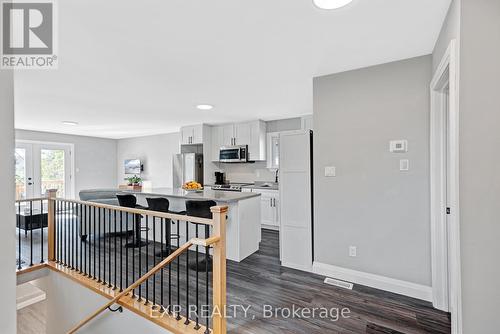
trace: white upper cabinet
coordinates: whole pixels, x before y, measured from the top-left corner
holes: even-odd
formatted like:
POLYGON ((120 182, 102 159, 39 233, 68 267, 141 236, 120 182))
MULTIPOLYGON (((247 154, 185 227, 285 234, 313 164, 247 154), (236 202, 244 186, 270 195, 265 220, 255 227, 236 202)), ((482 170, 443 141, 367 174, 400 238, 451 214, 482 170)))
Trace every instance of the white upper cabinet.
POLYGON ((218 161, 219 159, 218 154, 220 147, 225 146, 244 145, 248 145, 249 156, 249 160, 254 161, 266 161, 266 124, 262 121, 258 120, 244 123, 226 124, 212 127, 212 161, 218 161))
POLYGON ((203 144, 203 125, 201 124, 199 125, 182 127, 180 133, 181 131, 181 145, 196 144, 203 144))
POLYGON ((227 125, 222 125, 219 127, 221 134, 221 146, 231 146, 235 145, 235 129, 234 124, 225 124, 227 125))
POLYGON ((253 122, 249 123, 239 123, 234 125, 234 144, 237 145, 250 145, 252 141, 252 124, 253 122))

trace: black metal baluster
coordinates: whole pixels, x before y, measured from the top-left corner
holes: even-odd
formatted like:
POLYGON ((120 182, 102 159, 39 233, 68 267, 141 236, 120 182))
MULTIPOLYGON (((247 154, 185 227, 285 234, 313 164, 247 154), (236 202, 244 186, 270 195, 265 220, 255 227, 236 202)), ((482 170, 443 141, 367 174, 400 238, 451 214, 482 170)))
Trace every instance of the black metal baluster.
POLYGON ((71 267, 70 267, 72 270, 75 269, 75 241, 73 238, 73 236, 75 232, 75 203, 70 203, 71 213, 70 219, 69 222, 70 226, 69 227, 69 239, 70 245, 69 243, 70 251, 70 259, 71 267))
MULTIPOLYGON (((149 230, 148 215, 146 215, 146 258, 145 256, 146 264, 146 268, 145 272, 148 272, 149 269, 148 264, 148 260, 149 254, 148 249, 149 251, 149 244, 148 246, 149 240, 149 230)), ((145 305, 148 305, 149 303, 149 278, 148 278, 145 283, 146 283, 146 291, 145 305)))
POLYGON ((100 239, 101 233, 101 208, 98 208, 98 228, 97 232, 98 236, 97 235, 98 249, 98 281, 96 282, 100 283, 102 282, 101 277, 101 237, 100 239))
POLYGON ((50 199, 48 202, 48 205, 53 205, 54 211, 53 209, 53 214, 54 216, 52 217, 54 222, 53 234, 54 242, 54 259, 56 262, 57 264, 58 252, 58 239, 57 228, 58 224, 57 217, 57 201, 54 200, 52 204, 51 203, 50 199))
POLYGON ((117 221, 117 214, 115 209, 114 214, 114 230, 115 234, 114 241, 114 285, 113 290, 116 290, 117 288, 117 235, 116 237, 117 229, 117 224, 116 219, 117 221))
MULTIPOLYGON (((152 223, 153 225, 153 267, 156 266, 157 262, 156 261, 156 230, 155 225, 156 227, 156 217, 154 216, 152 217, 153 221, 152 223)), ((155 309, 157 308, 156 301, 156 272, 153 276, 153 284, 152 288, 153 296, 153 309, 155 309)))
POLYGON ((64 254, 64 267, 68 267, 69 260, 68 247, 69 242, 68 231, 68 222, 69 218, 68 211, 68 202, 64 202, 64 232, 63 230, 64 236, 64 244, 63 248, 64 254))
MULTIPOLYGON (((189 302, 189 249, 187 249, 186 252, 186 319, 184 323, 186 325, 190 324, 189 317, 189 309, 190 311, 189 302)), ((189 240, 189 225, 190 223, 186 221, 186 242, 190 241, 189 240)))
POLYGON ((21 228, 21 202, 18 203, 17 212, 18 210, 17 214, 18 234, 18 265, 17 269, 20 270, 22 269, 22 247, 21 228))
MULTIPOLYGON (((142 254, 140 244, 140 236, 141 224, 139 223, 137 227, 135 227, 139 229, 140 230, 135 232, 139 235, 139 240, 137 240, 137 245, 139 245, 138 251, 139 255, 139 259, 138 263, 139 267, 138 277, 141 277, 142 271, 142 254)), ((141 295, 142 289, 142 283, 138 288, 138 301, 142 301, 142 293, 141 295)), ((139 216, 138 219, 141 219, 141 216, 139 216)))
MULTIPOLYGON (((209 294, 209 286, 210 282, 209 275, 209 246, 205 246, 205 290, 206 304, 205 304, 207 309, 210 310, 209 305, 210 305, 209 294)), ((206 327, 205 334, 210 334, 209 324, 210 316, 206 314, 206 321, 205 325, 206 327)), ((205 238, 208 239, 209 237, 209 226, 205 224, 205 238)), ((210 311, 209 314, 211 313, 210 311)))
POLYGON ((78 206, 77 203, 74 203, 73 206, 72 218, 73 224, 72 228, 73 250, 73 269, 77 270, 78 266, 78 261, 77 263, 78 256, 78 252, 77 233, 77 218, 78 218, 77 214, 77 210, 78 206))
MULTIPOLYGON (((196 324, 194 328, 196 330, 200 329, 199 320, 199 315, 198 317, 199 309, 199 258, 198 260, 199 254, 199 247, 200 246, 196 245, 196 253, 195 251, 196 257, 196 324)), ((195 224, 195 235, 197 239, 199 235, 199 224, 195 224)))
MULTIPOLYGON (((172 294, 172 290, 171 286, 172 282, 171 280, 172 272, 172 263, 169 263, 168 272, 168 313, 171 314, 172 294)), ((166 238, 167 236, 166 243, 167 247, 167 251, 168 257, 171 253, 171 238, 172 240, 171 231, 171 221, 169 218, 167 221, 166 238)))
POLYGON ((108 245, 108 264, 109 262, 108 271, 108 283, 107 287, 110 288, 112 287, 112 260, 112 252, 111 248, 112 244, 112 234, 111 230, 112 224, 111 225, 112 219, 112 212, 113 211, 109 210, 108 215, 109 234, 108 245))
MULTIPOLYGON (((162 313, 165 312, 164 303, 164 267, 161 268, 160 279, 161 283, 160 288, 160 310, 162 313)), ((160 251, 162 255, 162 259, 163 259, 164 251, 164 223, 165 219, 161 217, 160 225, 161 223, 160 240, 160 251)))
POLYGON ((68 202, 67 205, 68 205, 67 216, 67 221, 66 225, 67 231, 67 250, 68 254, 67 261, 67 266, 70 270, 71 268, 71 254, 72 256, 71 247, 71 218, 72 220, 71 213, 71 207, 72 203, 68 202))
MULTIPOLYGON (((136 248, 132 247, 132 281, 135 282, 135 249, 136 248)), ((132 228, 133 231, 132 236, 134 242, 136 238, 136 236, 135 238, 136 232, 136 216, 134 213, 133 217, 133 221, 132 228)), ((136 289, 132 290, 132 298, 135 298, 135 290, 136 289)))
POLYGON ((91 220, 91 210, 90 206, 86 205, 85 210, 85 216, 86 236, 86 241, 85 245, 86 255, 86 271, 87 277, 90 277, 91 268, 90 263, 91 255, 90 257, 91 244, 90 246, 91 220))
POLYGON ((62 250, 63 242, 62 225, 63 227, 62 216, 62 206, 63 206, 61 202, 57 201, 57 206, 56 211, 58 219, 58 224, 57 224, 59 240, 58 247, 59 245, 59 264, 63 264, 63 255, 62 250))
POLYGON ((83 262, 83 238, 82 240, 83 232, 83 214, 82 209, 83 211, 83 206, 81 203, 79 206, 79 228, 80 246, 80 254, 79 258, 80 270, 80 274, 84 273, 83 262))
POLYGON ((30 223, 30 266, 33 266, 33 203, 34 202, 30 201, 30 223))
POLYGON ((96 208, 94 205, 93 210, 93 256, 93 279, 97 279, 97 275, 96 277, 97 272, 96 268, 97 260, 96 262, 97 248, 96 241, 97 229, 96 230, 97 221, 96 208))
POLYGON ((123 290, 123 211, 120 211, 120 287, 119 292, 122 292, 123 290))
POLYGON ((91 278, 91 246, 92 246, 90 241, 91 239, 92 226, 91 221, 92 220, 91 215, 91 206, 87 206, 86 211, 86 216, 87 236, 87 240, 86 238, 88 251, 87 260, 87 276, 91 278))
POLYGON ((103 275, 102 284, 105 285, 106 285, 106 224, 106 209, 103 209, 103 232, 102 236, 103 248, 103 255, 104 253, 103 260, 103 275))
MULTIPOLYGON (((129 254, 128 247, 125 247, 126 256, 125 267, 125 282, 126 280, 125 286, 128 287, 129 285, 129 273, 128 275, 129 254)), ((125 222, 126 220, 125 227, 127 235, 126 241, 128 244, 128 225, 129 227, 128 220, 129 215, 126 211, 125 218, 125 222)))
MULTIPOLYGON (((176 320, 181 320, 180 311, 179 309, 181 304, 180 299, 180 256, 178 256, 177 259, 177 305, 176 309, 178 310, 176 317, 176 320)), ((177 234, 179 237, 177 240, 177 250, 180 246, 180 224, 178 220, 177 222, 177 234)))
MULTIPOLYGON (((55 262, 58 263, 59 263, 59 237, 58 230, 57 211, 57 201, 54 201, 53 206, 54 204, 54 240, 55 250, 54 248, 55 254, 55 262)), ((49 200, 49 204, 50 206, 50 202, 49 200)))
MULTIPOLYGON (((41 206, 41 210, 40 221, 40 229, 41 237, 40 235, 41 241, 41 247, 40 252, 41 250, 41 256, 40 263, 44 263, 44 229, 43 231, 44 225, 44 215, 43 204, 43 200, 40 201, 41 206)), ((47 218, 48 220, 48 217, 47 218)))

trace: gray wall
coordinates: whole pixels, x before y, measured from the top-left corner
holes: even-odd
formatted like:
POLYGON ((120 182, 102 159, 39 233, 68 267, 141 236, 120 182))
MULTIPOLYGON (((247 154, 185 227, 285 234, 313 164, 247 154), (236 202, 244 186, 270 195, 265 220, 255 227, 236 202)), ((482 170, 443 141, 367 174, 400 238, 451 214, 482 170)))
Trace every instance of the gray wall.
POLYGON ((499 152, 500 140, 500 83, 500 0, 462 0, 461 39, 460 139, 460 209, 463 312, 464 334, 472 333, 491 334, 499 332, 500 322, 498 315, 500 308, 500 264, 499 260, 500 250, 500 222, 498 211, 500 200, 500 156, 499 152))
POLYGON ((0 190, 0 212, 1 216, 0 233, 2 240, 0 244, 0 269, 0 285, 2 288, 2 300, 0 308, 0 321, 2 333, 11 334, 16 333, 16 297, 15 290, 16 282, 15 245, 16 237, 14 208, 15 192, 13 179, 14 181, 14 104, 13 75, 12 71, 4 70, 0 70, 0 170, 5 181, 0 190))
POLYGON ((127 159, 135 159, 137 158, 142 160, 145 168, 142 177, 146 180, 151 181, 153 187, 172 187, 173 178, 172 175, 172 155, 179 153, 180 147, 180 133, 167 134, 143 137, 124 139, 118 140, 117 149, 117 181, 120 185, 125 183, 124 178, 125 178, 123 162, 127 159))
MULTIPOLYGON (((65 334, 71 328, 80 321, 109 301, 103 296, 59 273, 49 270, 48 275, 35 281, 35 285, 46 292, 47 297, 46 302, 46 333, 55 334, 65 334)), ((118 312, 114 313, 109 312, 105 312, 81 328, 77 333, 86 334, 131 333, 166 334, 170 332, 148 320, 125 308, 122 313, 118 312)))
POLYGON ((21 140, 44 141, 48 142, 69 143, 76 145, 74 154, 75 162, 75 196, 78 197, 78 192, 83 189, 100 188, 112 188, 117 187, 116 165, 117 157, 117 145, 116 140, 91 137, 69 135, 34 131, 20 130, 16 130, 16 139, 21 140))
POLYGON ((314 114, 315 136, 314 148, 315 226, 315 261, 336 266, 430 286, 431 280, 429 201, 429 86, 432 67, 432 56, 416 58, 348 72, 314 78, 314 114), (389 153, 390 139, 408 139, 410 151, 406 154, 389 153), (410 159, 410 172, 399 172, 399 158, 410 159), (332 178, 324 177, 324 166, 337 166, 337 176, 332 178), (358 246, 358 257, 348 257, 349 245, 358 246))
POLYGON ((460 0, 453 0, 450 7, 439 36, 434 49, 433 56, 433 73, 434 73, 450 43, 451 39, 456 39, 458 44, 460 43, 460 6, 461 8, 460 0))

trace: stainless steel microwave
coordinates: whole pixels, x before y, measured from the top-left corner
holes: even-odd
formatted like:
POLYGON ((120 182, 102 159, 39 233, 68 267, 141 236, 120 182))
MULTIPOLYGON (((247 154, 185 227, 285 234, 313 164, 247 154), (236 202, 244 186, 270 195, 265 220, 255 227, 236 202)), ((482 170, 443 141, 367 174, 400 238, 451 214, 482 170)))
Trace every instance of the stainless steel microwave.
POLYGON ((247 162, 248 160, 248 145, 239 145, 237 146, 229 146, 221 147, 219 153, 219 161, 222 162, 236 163, 239 162, 247 162))

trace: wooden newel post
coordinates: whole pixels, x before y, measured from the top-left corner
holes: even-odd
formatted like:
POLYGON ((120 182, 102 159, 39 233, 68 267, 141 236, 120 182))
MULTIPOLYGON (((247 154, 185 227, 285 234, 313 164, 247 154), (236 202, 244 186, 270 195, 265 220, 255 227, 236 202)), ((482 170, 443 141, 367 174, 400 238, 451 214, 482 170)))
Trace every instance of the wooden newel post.
POLYGON ((227 328, 225 315, 226 311, 226 218, 228 207, 226 206, 218 206, 210 208, 213 215, 213 236, 219 236, 220 240, 214 245, 213 254, 213 305, 214 309, 213 324, 213 334, 226 334, 227 328))
POLYGON ((56 261, 55 248, 55 199, 58 190, 54 189, 47 190, 48 200, 48 261, 56 261))

